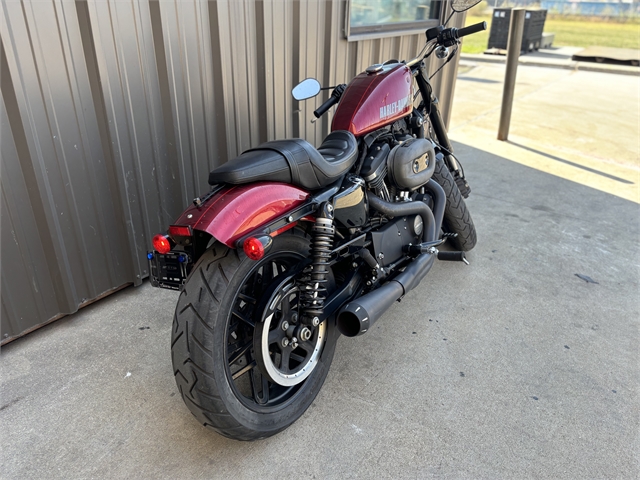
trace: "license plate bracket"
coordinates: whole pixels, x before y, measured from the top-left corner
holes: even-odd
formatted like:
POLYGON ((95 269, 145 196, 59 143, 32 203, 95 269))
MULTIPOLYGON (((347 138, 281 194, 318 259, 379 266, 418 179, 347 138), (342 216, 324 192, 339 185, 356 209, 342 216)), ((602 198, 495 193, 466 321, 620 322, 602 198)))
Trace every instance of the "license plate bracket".
POLYGON ((150 281, 153 287, 165 288, 175 290, 181 290, 185 282, 188 275, 187 267, 189 260, 188 256, 183 253, 173 253, 161 254, 157 252, 149 252, 150 281))

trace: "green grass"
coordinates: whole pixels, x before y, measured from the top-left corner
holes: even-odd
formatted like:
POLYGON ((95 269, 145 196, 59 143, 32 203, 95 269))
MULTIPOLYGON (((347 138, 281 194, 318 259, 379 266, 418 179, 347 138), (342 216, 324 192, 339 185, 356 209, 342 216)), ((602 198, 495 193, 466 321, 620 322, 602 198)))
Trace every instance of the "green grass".
MULTIPOLYGON (((555 33, 554 46, 567 46, 584 47, 595 46, 640 49, 640 23, 636 21, 618 22, 613 20, 589 19, 555 17, 547 18, 545 23, 544 32, 555 33)), ((488 30, 464 38, 462 53, 482 53, 487 49, 491 19, 490 15, 479 15, 467 15, 466 26, 483 21, 487 22, 488 30)))

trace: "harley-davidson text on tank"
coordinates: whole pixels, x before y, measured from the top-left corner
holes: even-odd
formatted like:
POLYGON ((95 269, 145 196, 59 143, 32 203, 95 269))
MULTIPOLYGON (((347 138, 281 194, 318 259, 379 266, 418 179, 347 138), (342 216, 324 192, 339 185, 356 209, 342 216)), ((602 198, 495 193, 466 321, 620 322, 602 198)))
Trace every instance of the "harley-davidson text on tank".
POLYGON ((412 95, 406 97, 399 100, 386 105, 380 107, 380 119, 385 119, 393 116, 400 112, 404 112, 408 104, 410 103, 412 95))

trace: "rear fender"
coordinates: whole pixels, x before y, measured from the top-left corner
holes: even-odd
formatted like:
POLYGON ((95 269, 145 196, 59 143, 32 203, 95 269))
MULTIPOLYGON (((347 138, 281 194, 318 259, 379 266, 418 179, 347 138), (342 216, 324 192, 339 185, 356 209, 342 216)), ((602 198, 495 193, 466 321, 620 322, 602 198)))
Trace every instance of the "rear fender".
POLYGON ((198 205, 193 205, 186 209, 173 225, 190 226, 194 231, 206 232, 218 241, 231 248, 239 246, 245 238, 256 233, 274 235, 294 226, 298 220, 312 213, 316 206, 310 201, 310 193, 291 185, 272 182, 261 182, 244 185, 225 186, 198 205))

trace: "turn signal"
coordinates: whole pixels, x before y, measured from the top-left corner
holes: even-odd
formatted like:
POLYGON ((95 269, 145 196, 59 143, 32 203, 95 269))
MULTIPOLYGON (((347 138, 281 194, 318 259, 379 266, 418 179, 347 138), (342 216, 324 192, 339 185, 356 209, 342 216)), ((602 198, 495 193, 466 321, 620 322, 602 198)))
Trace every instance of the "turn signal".
POLYGON ((250 259, 255 260, 259 260, 263 258, 266 250, 270 245, 272 239, 268 236, 258 238, 254 237, 250 237, 245 240, 243 244, 243 249, 245 253, 250 259))
POLYGON ((152 243, 155 250, 161 254, 166 254, 170 252, 171 248, 170 242, 166 235, 158 234, 153 237, 152 243))

